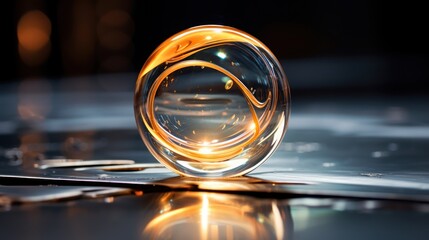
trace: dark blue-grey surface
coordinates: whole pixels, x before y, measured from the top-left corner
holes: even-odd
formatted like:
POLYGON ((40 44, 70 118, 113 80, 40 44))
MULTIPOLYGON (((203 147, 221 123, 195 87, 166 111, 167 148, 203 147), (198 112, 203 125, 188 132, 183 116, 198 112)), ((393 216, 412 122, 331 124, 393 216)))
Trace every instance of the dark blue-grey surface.
MULTIPOLYGON (((157 213, 147 204, 162 197, 170 188, 178 191, 189 190, 197 195, 207 191, 224 196, 223 191, 233 196, 244 195, 238 202, 242 204, 270 206, 256 210, 263 215, 273 211, 273 200, 281 214, 283 235, 275 235, 285 239, 365 239, 427 239, 429 219, 429 161, 426 153, 429 148, 429 126, 428 97, 424 95, 368 95, 353 93, 294 95, 292 89, 292 110, 288 131, 282 144, 271 158, 245 178, 228 181, 198 181, 179 177, 165 169, 117 171, 94 169, 79 171, 69 168, 38 169, 33 165, 49 159, 81 159, 85 160, 118 159, 129 159, 139 163, 158 163, 147 151, 138 134, 134 120, 132 90, 135 78, 134 74, 65 79, 60 81, 40 80, 29 80, 1 86, 0 143, 0 187, 8 187, 8 191, 0 189, 0 228, 5 239, 26 239, 29 235, 36 239, 54 239, 97 238, 114 239, 118 236, 144 239, 143 229, 157 213), (104 187, 110 183, 129 183, 122 187, 143 189, 143 196, 118 196, 112 204, 110 198, 87 199, 73 190, 73 199, 24 203, 21 198, 11 197, 10 187, 15 185, 63 184, 68 179, 78 180, 77 184, 83 184, 87 181, 100 181, 104 187), (29 179, 15 182, 11 175, 41 177, 52 181, 42 182, 29 179), (286 219, 292 219, 293 227, 285 223, 286 219)), ((40 188, 34 187, 34 195, 40 194, 40 188)), ((219 207, 228 209, 236 203, 219 207)), ((278 231, 270 225, 271 230, 278 231)))

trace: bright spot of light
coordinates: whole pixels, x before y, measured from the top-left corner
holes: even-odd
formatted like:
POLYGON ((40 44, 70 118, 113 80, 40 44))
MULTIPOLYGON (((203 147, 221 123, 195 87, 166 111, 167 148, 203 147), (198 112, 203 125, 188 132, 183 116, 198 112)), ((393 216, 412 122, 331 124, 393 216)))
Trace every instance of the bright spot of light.
POLYGON ((45 61, 49 55, 50 49, 51 22, 47 16, 42 12, 38 10, 33 10, 25 13, 19 20, 17 26, 18 50, 21 60, 28 65, 33 66, 39 65, 45 61))
POLYGON ((275 202, 272 202, 272 215, 271 215, 273 222, 274 227, 277 239, 283 239, 284 237, 284 225, 282 217, 277 205, 275 202))
POLYGON ((227 57, 226 53, 225 53, 221 51, 218 51, 220 52, 216 52, 218 53, 216 54, 219 58, 224 59, 227 57))
POLYGON ((221 81, 225 83, 229 81, 230 80, 231 80, 229 77, 225 76, 224 75, 221 79, 221 81))
POLYGON ((39 50, 48 44, 51 32, 51 23, 47 16, 42 12, 37 10, 33 10, 26 13, 21 17, 18 23, 17 30, 18 41, 21 46, 26 49, 31 51, 35 51, 39 50))
POLYGON ((212 152, 212 150, 208 147, 203 147, 199 149, 199 152, 203 154, 208 154, 212 152))

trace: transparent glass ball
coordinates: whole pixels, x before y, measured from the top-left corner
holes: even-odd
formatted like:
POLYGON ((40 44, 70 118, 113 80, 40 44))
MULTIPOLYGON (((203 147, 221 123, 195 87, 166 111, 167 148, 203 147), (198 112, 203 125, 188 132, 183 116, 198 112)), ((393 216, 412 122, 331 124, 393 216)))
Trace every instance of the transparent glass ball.
POLYGON ((264 44, 254 37, 238 29, 220 25, 203 25, 190 28, 174 35, 162 43, 151 55, 143 66, 136 82, 134 105, 135 116, 139 132, 148 149, 158 161, 179 174, 187 176, 212 178, 237 176, 245 174, 255 169, 272 155, 284 137, 287 127, 290 111, 290 92, 287 78, 281 65, 274 55, 264 44))

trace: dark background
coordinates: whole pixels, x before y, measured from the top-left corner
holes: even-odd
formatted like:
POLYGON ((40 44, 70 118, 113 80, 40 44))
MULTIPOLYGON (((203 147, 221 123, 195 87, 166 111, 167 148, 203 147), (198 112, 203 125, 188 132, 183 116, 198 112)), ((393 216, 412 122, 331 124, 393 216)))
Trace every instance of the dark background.
POLYGON ((426 7, 410 1, 373 1, 369 0, 297 1, 266 0, 262 1, 148 1, 114 0, 101 1, 89 0, 68 0, 57 1, 35 0, 2 1, 2 14, 1 29, 2 33, 1 56, 3 64, 1 82, 8 82, 37 78, 62 79, 70 77, 118 73, 137 73, 149 55, 162 41, 181 30, 200 24, 225 24, 244 30, 264 42, 283 63, 293 91, 332 91, 345 90, 393 94, 406 93, 425 93, 428 89, 426 82, 429 77, 427 64, 428 44, 426 7))

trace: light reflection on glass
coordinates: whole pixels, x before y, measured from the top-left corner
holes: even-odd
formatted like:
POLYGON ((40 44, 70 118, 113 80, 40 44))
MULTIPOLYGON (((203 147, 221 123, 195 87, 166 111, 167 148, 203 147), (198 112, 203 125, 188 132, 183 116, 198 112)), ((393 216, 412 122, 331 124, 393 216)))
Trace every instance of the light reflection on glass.
POLYGON ((169 169, 181 175, 195 177, 218 178, 240 176, 255 169, 272 155, 286 132, 289 115, 289 89, 287 79, 282 67, 270 50, 262 43, 253 37, 238 29, 220 25, 203 25, 187 29, 172 36, 161 44, 152 54, 143 66, 136 83, 134 106, 136 121, 143 141, 152 155, 169 169))
POLYGON ((259 199, 248 196, 233 195, 227 194, 204 192, 172 192, 163 194, 153 202, 159 203, 155 206, 158 209, 156 214, 143 229, 142 236, 151 239, 169 239, 173 238, 178 239, 290 239, 292 232, 292 221, 290 215, 289 208, 282 205, 278 204, 277 200, 269 199, 259 199))

